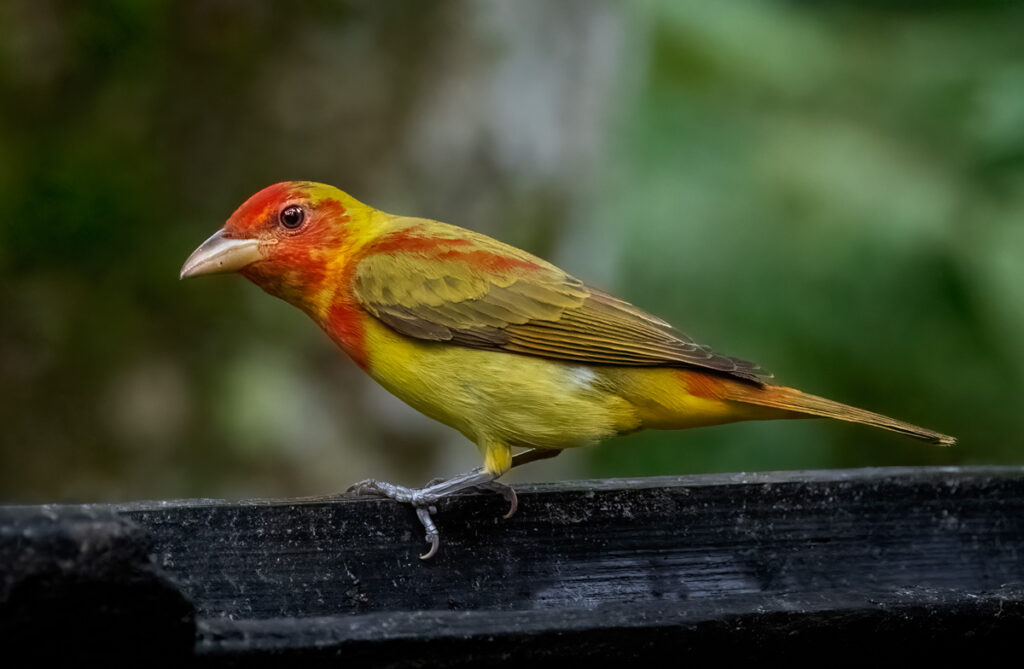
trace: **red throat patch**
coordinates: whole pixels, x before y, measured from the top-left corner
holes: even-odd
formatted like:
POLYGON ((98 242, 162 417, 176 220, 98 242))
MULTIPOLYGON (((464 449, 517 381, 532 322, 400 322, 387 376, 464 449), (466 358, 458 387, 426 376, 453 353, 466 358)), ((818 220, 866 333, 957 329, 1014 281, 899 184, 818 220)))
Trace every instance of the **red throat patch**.
POLYGON ((336 344, 353 359, 358 366, 367 371, 370 365, 365 340, 365 320, 366 316, 355 304, 340 302, 332 305, 322 327, 336 344))

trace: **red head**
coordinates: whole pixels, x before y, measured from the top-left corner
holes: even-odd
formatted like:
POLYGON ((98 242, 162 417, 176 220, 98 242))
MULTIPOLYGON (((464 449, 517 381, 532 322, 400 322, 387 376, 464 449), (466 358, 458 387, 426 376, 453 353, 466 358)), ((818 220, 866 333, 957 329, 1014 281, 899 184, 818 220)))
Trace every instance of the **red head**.
POLYGON ((326 281, 332 274, 343 271, 351 251, 373 210, 332 186, 310 182, 284 182, 267 187, 251 197, 235 211, 222 228, 194 251, 182 267, 181 278, 213 273, 238 272, 268 292, 312 313, 320 313, 331 299, 331 282, 326 281))

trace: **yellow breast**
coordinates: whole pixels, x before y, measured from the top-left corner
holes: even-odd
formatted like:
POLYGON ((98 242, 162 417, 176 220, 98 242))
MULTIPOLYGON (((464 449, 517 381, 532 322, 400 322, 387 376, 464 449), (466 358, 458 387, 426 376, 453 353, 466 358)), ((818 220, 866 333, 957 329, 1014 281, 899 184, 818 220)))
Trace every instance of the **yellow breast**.
POLYGON ((444 343, 415 340, 399 334, 373 319, 367 319, 365 338, 370 374, 389 391, 423 413, 453 427, 481 446, 495 440, 508 445, 558 449, 589 444, 640 427, 640 421, 633 406, 617 394, 601 370, 582 365, 508 353, 473 349, 444 343))

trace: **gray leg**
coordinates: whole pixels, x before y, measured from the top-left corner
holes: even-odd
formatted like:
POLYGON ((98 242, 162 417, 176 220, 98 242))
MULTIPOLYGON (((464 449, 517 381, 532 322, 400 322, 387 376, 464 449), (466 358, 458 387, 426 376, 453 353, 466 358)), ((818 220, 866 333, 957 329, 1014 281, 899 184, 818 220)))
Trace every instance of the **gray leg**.
POLYGON ((439 533, 430 515, 436 511, 435 503, 444 497, 462 490, 493 484, 495 476, 479 468, 423 488, 410 488, 372 479, 362 481, 350 487, 348 491, 361 495, 371 495, 387 497, 397 501, 412 504, 416 509, 417 515, 426 530, 426 541, 432 545, 426 554, 419 556, 425 560, 433 556, 439 548, 439 533))
MULTIPOLYGON (((510 508, 504 517, 509 518, 516 512, 518 505, 517 497, 512 487, 496 482, 496 476, 487 472, 481 467, 470 472, 437 482, 432 481, 425 488, 410 488, 372 479, 368 479, 357 483, 350 487, 347 491, 360 495, 369 495, 385 497, 401 502, 412 504, 426 532, 426 540, 432 547, 419 558, 426 560, 434 556, 439 549, 439 532, 430 514, 436 513, 436 503, 442 498, 454 493, 469 489, 489 490, 501 493, 509 503, 510 508)), ((513 456, 512 467, 557 455, 560 451, 542 451, 537 448, 513 456)))

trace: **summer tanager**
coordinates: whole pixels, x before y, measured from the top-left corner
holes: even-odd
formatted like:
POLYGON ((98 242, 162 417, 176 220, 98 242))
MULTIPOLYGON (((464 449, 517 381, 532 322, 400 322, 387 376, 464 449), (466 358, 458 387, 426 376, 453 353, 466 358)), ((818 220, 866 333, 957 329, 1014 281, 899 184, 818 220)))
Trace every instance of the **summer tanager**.
POLYGON ((332 186, 309 182, 290 182, 273 185, 252 196, 183 265, 181 277, 237 271, 266 291, 305 311, 355 363, 396 396, 427 415, 457 429, 479 447, 484 467, 418 490, 372 480, 353 486, 361 492, 383 495, 414 504, 431 546, 424 559, 436 553, 440 537, 431 517, 438 499, 457 490, 488 487, 505 493, 515 511, 515 493, 494 481, 515 465, 640 429, 680 429, 746 420, 822 417, 872 425, 941 445, 954 445, 955 438, 878 414, 770 383, 770 377, 754 364, 714 353, 653 315, 587 285, 544 260, 479 233, 431 220, 390 215, 366 205, 332 186), (532 449, 513 457, 513 448, 532 449))

